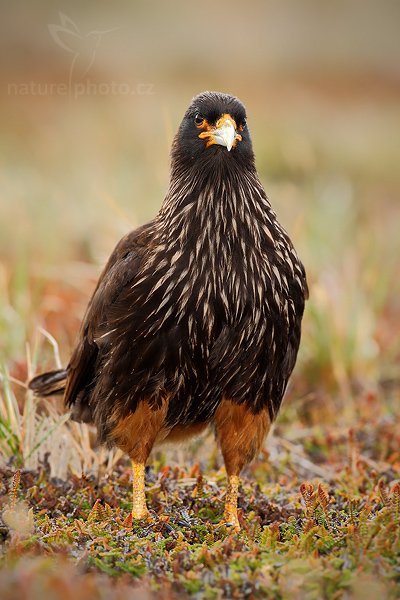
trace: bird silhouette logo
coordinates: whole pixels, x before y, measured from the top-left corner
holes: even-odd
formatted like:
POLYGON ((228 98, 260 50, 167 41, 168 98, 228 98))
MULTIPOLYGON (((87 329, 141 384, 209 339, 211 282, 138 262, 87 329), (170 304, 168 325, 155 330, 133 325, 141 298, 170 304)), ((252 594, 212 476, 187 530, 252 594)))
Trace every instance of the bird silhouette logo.
POLYGON ((93 30, 83 34, 80 29, 72 19, 63 13, 59 12, 60 24, 48 24, 48 29, 53 40, 60 47, 73 55, 69 73, 69 84, 71 87, 71 82, 76 79, 81 80, 85 78, 95 62, 97 50, 104 35, 117 30, 118 28, 103 30, 93 30))

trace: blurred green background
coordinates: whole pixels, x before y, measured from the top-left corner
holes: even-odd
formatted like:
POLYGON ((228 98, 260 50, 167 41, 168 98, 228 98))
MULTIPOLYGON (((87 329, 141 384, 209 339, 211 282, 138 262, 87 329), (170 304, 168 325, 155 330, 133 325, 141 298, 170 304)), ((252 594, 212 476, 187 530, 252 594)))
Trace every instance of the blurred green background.
MULTIPOLYGON (((278 216, 293 239, 308 272, 311 297, 305 314, 303 344, 288 400, 302 398, 302 411, 312 422, 315 407, 328 411, 334 421, 350 407, 353 419, 361 398, 372 390, 392 402, 399 381, 400 251, 400 35, 400 4, 396 1, 351 0, 328 3, 311 0, 189 3, 174 1, 166 2, 56 2, 16 3, 3 7, 0 28, 1 65, 0 323, 1 357, 16 377, 26 378, 26 342, 35 347, 39 324, 56 337, 65 363, 95 279, 117 240, 128 230, 152 217, 160 206, 168 183, 170 143, 189 102, 200 90, 213 89, 237 95, 245 103, 261 178, 278 216)), ((51 350, 44 345, 37 359, 41 367, 54 364, 51 350)))

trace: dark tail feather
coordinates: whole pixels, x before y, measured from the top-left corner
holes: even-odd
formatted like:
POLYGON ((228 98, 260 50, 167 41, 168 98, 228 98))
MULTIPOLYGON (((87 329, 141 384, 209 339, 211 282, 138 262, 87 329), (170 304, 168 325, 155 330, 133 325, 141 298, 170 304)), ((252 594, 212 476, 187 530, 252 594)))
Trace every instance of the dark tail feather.
POLYGON ((62 394, 65 389, 65 384, 67 376, 67 370, 61 369, 41 374, 30 380, 28 385, 29 389, 33 391, 35 396, 39 396, 44 397, 57 394, 62 394))

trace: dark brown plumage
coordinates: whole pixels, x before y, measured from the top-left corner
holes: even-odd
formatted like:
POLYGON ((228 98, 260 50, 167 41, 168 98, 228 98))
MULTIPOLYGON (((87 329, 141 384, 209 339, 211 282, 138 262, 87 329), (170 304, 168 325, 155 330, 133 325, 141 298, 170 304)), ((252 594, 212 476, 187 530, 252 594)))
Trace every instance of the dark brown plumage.
MULTIPOLYGON (((153 221, 126 235, 116 247, 104 269, 86 312, 76 346, 67 369, 36 377, 29 385, 39 395, 64 392, 65 404, 72 409, 72 418, 97 424, 100 442, 124 448, 136 465, 143 465, 155 443, 197 433, 208 425, 215 427, 230 478, 225 517, 237 526, 236 503, 237 475, 259 450, 270 423, 276 416, 297 356, 307 285, 304 269, 287 234, 279 224, 257 175, 244 107, 237 98, 223 94, 206 92, 194 98, 185 115, 172 145, 170 186, 160 211, 153 221)), ((144 515, 143 501, 140 509, 133 516, 144 515)))

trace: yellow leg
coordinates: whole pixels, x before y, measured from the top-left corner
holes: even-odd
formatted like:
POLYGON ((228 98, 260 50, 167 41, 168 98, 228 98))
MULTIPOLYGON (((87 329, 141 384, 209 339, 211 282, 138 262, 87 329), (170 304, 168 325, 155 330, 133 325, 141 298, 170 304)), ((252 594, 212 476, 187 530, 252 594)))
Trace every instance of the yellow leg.
POLYGON ((224 511, 223 522, 228 525, 233 526, 236 530, 240 530, 240 528, 237 511, 237 506, 238 490, 240 481, 238 475, 232 475, 228 477, 228 485, 225 500, 225 507, 224 511))
POLYGON ((260 449, 270 424, 269 416, 266 408, 255 415, 246 403, 239 404, 225 398, 218 406, 214 418, 217 436, 221 449, 228 477, 228 481, 223 522, 232 525, 236 530, 240 529, 237 512, 237 502, 240 473, 244 467, 252 461, 260 449))
POLYGON ((145 480, 144 482, 145 464, 132 462, 133 488, 132 517, 134 519, 141 519, 145 518, 149 516, 149 512, 147 508, 145 494, 145 480))

